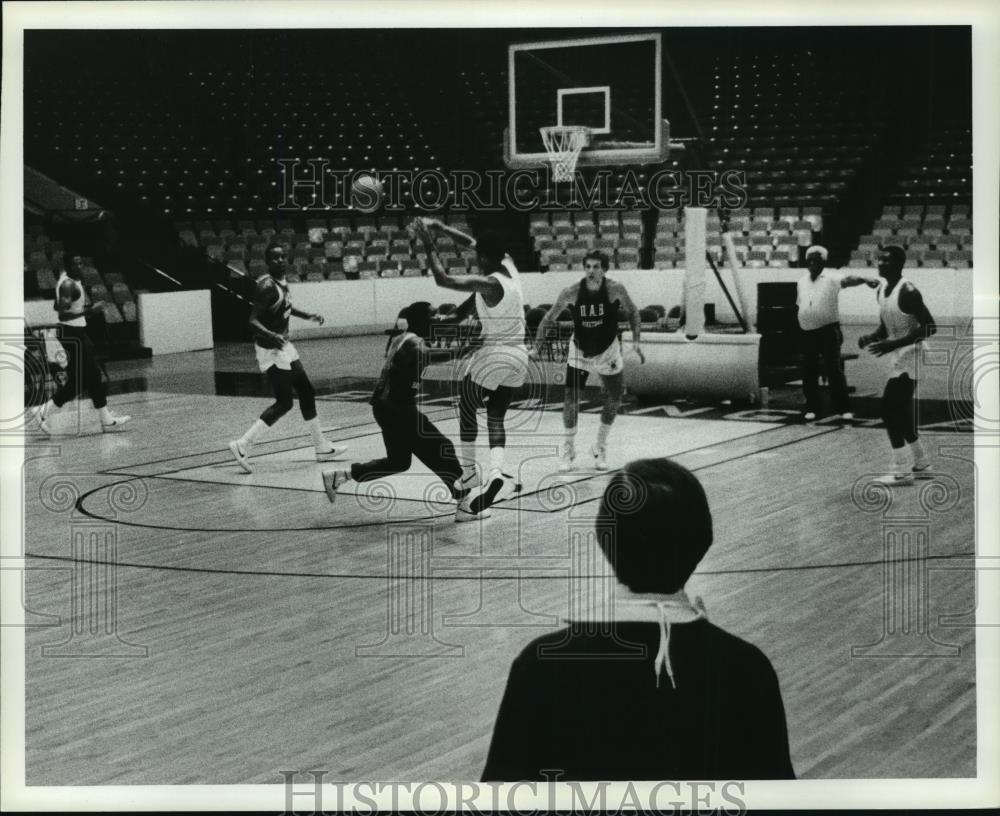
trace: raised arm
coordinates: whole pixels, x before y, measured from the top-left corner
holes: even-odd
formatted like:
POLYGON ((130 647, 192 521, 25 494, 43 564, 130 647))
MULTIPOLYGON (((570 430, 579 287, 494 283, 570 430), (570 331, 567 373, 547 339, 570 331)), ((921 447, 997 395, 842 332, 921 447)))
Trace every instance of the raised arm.
POLYGON ((471 236, 453 227, 446 225, 438 219, 429 218, 424 218, 420 219, 429 230, 437 230, 451 238, 455 242, 464 246, 469 246, 474 245, 475 239, 471 236))
POLYGON ((537 355, 547 336, 549 330, 558 317, 571 303, 575 302, 580 284, 576 283, 562 290, 559 294, 555 302, 546 313, 539 324, 536 334, 533 350, 537 355))
POLYGON ((855 287, 861 285, 867 285, 872 289, 879 287, 879 279, 868 276, 862 276, 850 274, 846 274, 841 277, 841 288, 855 287))
POLYGON ((418 218, 413 222, 412 227, 418 239, 422 244, 427 255, 429 265, 436 283, 441 287, 458 291, 480 293, 487 296, 495 302, 499 301, 503 293, 502 285, 492 277, 480 275, 453 275, 446 270, 437 254, 433 238, 427 226, 422 219, 418 218))

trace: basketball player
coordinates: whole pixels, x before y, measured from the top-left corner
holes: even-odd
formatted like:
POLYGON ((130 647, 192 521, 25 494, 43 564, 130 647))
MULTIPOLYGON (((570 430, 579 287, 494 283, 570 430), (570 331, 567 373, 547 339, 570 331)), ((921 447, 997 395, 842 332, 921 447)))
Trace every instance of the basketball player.
POLYGON ((841 365, 841 349, 843 338, 839 318, 839 294, 842 288, 865 284, 876 289, 880 282, 875 278, 844 274, 824 269, 829 254, 826 248, 816 245, 808 248, 805 255, 808 272, 797 281, 797 315, 802 334, 802 355, 803 361, 802 380, 806 406, 805 421, 815 420, 821 411, 822 404, 818 381, 821 358, 825 366, 830 387, 834 410, 843 420, 853 420, 853 414, 850 410, 848 386, 841 365))
POLYGON ((258 277, 249 323, 254 333, 255 349, 259 370, 267 376, 276 401, 265 410, 242 437, 229 443, 230 450, 242 469, 249 474, 254 471, 249 459, 253 444, 261 438, 265 431, 293 407, 293 392, 298 396, 300 411, 311 433, 317 459, 321 461, 334 457, 347 448, 334 445, 322 435, 315 405, 315 392, 289 336, 289 319, 291 315, 323 325, 324 317, 296 309, 292 305, 286 280, 286 250, 281 244, 271 243, 264 253, 269 273, 258 277))
MULTIPOLYGON (((406 328, 389 342, 386 353, 386 361, 370 401, 374 416, 382 432, 386 453, 384 458, 353 464, 347 470, 330 470, 322 473, 324 489, 330 501, 334 503, 339 486, 352 479, 361 482, 407 471, 414 455, 436 474, 448 487, 456 499, 464 498, 469 491, 457 487, 462 471, 453 445, 417 407, 415 386, 423 369, 434 353, 425 342, 430 337, 431 321, 430 303, 418 302, 410 305, 402 314, 406 328)), ((443 355, 452 356, 448 350, 443 355)))
POLYGON ((511 258, 506 254, 502 237, 497 232, 485 231, 474 238, 435 219, 416 219, 413 227, 418 238, 423 243, 435 281, 439 286, 458 291, 474 293, 477 311, 482 327, 481 338, 482 346, 468 359, 459 394, 460 455, 463 471, 460 487, 472 491, 459 505, 455 521, 470 521, 492 504, 512 494, 517 488, 512 476, 504 472, 506 436, 504 418, 516 389, 523 385, 527 374, 528 357, 524 339, 525 330, 522 291, 518 272, 511 258), (475 246, 480 274, 453 275, 446 271, 435 250, 432 228, 450 236, 459 244, 475 246), (481 481, 476 467, 475 444, 478 433, 476 412, 482 406, 486 407, 490 452, 490 465, 486 479, 481 481))
POLYGON ((570 343, 566 372, 566 390, 563 414, 565 438, 561 453, 560 471, 570 471, 576 455, 575 440, 580 394, 591 372, 601 377, 604 401, 596 442, 590 449, 597 470, 607 470, 607 439, 620 406, 623 388, 623 361, 618 324, 620 311, 628 318, 633 334, 633 348, 643 363, 644 356, 640 346, 640 321, 639 312, 622 284, 605 276, 609 266, 608 255, 599 251, 592 251, 584 257, 585 278, 564 289, 542 320, 537 331, 533 355, 537 356, 551 326, 567 306, 573 316, 574 330, 570 343))
POLYGON ((34 417, 40 430, 48 436, 51 432, 48 420, 53 410, 60 408, 76 396, 81 381, 99 415, 102 431, 107 432, 118 429, 130 420, 130 416, 117 416, 108 409, 105 388, 95 354, 95 348, 87 330, 87 317, 100 310, 100 302, 94 302, 88 308, 82 282, 83 260, 78 254, 69 257, 57 282, 56 297, 53 307, 58 314, 61 342, 67 357, 66 380, 45 404, 34 410, 34 417))
POLYGON ((928 475, 930 470, 929 460, 916 431, 914 397, 917 375, 916 366, 923 339, 936 333, 934 320, 917 288, 910 282, 901 279, 906 257, 904 250, 898 246, 888 246, 879 255, 878 270, 883 282, 877 294, 880 311, 880 325, 876 331, 858 338, 859 347, 884 360, 887 379, 880 407, 892 449, 890 472, 875 481, 895 486, 912 484, 914 477, 920 478, 928 475), (905 446, 909 447, 911 462, 907 456, 905 446))

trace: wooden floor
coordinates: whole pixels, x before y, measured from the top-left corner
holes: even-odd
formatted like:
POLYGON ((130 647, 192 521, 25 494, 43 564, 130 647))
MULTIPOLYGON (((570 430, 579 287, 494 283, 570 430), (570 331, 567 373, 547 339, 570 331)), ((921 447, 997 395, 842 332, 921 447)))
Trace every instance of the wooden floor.
MULTIPOLYGON (((134 416, 125 434, 101 435, 88 404, 59 414, 56 437, 32 445, 25 466, 26 582, 27 636, 26 780, 33 785, 279 783, 282 769, 327 769, 327 780, 478 779, 510 661, 529 640, 555 627, 599 579, 569 542, 588 528, 607 475, 583 469, 561 477, 554 468, 560 425, 558 406, 521 406, 508 455, 521 474, 525 493, 482 524, 453 525, 450 505, 421 468, 330 504, 321 493, 320 472, 298 413, 281 420, 259 448, 255 475, 241 474, 225 448, 270 401, 262 396, 218 396, 219 372, 253 371, 250 349, 238 347, 109 366, 113 379, 142 381, 135 391, 111 397, 112 408, 134 416)), ((782 685, 795 769, 802 778, 971 777, 976 773, 973 472, 970 433, 924 434, 935 453, 936 480, 893 492, 891 505, 864 484, 886 463, 887 441, 881 428, 791 424, 760 418, 670 417, 650 411, 621 417, 612 435, 612 466, 640 456, 672 456, 699 474, 713 507, 717 540, 690 583, 714 622, 759 646, 772 660, 782 685)), ((321 386, 320 419, 360 457, 376 454, 380 441, 363 399, 336 383, 374 374, 384 337, 302 343, 305 366, 321 386)), ((455 431, 453 411, 445 401, 429 406, 447 434, 455 431)), ((589 443, 598 415, 584 412, 580 440, 589 443)))

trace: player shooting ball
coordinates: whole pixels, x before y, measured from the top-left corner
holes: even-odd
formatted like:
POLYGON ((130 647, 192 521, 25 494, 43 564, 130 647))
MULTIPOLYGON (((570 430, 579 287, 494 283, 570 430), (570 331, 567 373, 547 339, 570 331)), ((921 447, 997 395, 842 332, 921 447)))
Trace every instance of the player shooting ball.
POLYGON ((522 290, 518 270, 506 251, 503 236, 491 231, 483 231, 474 238, 435 219, 418 218, 410 226, 425 250, 437 286, 473 294, 482 329, 481 347, 466 359, 461 379, 459 402, 460 443, 459 456, 463 469, 460 487, 472 491, 459 505, 455 521, 467 521, 483 516, 491 504, 513 494, 519 489, 513 477, 504 471, 506 439, 505 415, 516 390, 525 383, 529 361, 524 341, 525 331, 522 290), (445 269, 436 251, 433 231, 444 233, 460 245, 474 246, 480 273, 455 275, 445 269), (482 406, 486 408, 490 453, 490 465, 485 479, 480 478, 476 462, 477 412, 482 406))

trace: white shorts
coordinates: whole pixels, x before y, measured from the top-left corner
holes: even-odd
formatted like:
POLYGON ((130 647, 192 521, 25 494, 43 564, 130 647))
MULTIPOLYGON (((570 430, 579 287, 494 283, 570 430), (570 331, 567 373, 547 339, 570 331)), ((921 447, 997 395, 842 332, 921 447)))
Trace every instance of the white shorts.
POLYGON ((463 378, 468 375, 472 380, 489 392, 501 386, 517 388, 524 384, 529 363, 529 357, 525 346, 504 346, 486 346, 479 349, 468 358, 462 374, 463 378))
POLYGON ((273 366, 283 370, 291 370, 291 364, 300 359, 297 351, 291 341, 286 341, 283 347, 279 349, 264 348, 255 343, 255 349, 259 370, 263 373, 273 366))
POLYGON ((615 339, 607 349, 593 357, 586 357, 580 352, 573 339, 571 339, 567 359, 567 365, 589 373, 593 373, 603 376, 610 376, 622 373, 624 364, 620 340, 615 339))
POLYGON ((880 358, 888 379, 896 378, 905 374, 915 381, 918 377, 918 359, 922 353, 924 346, 921 341, 892 351, 880 358))

